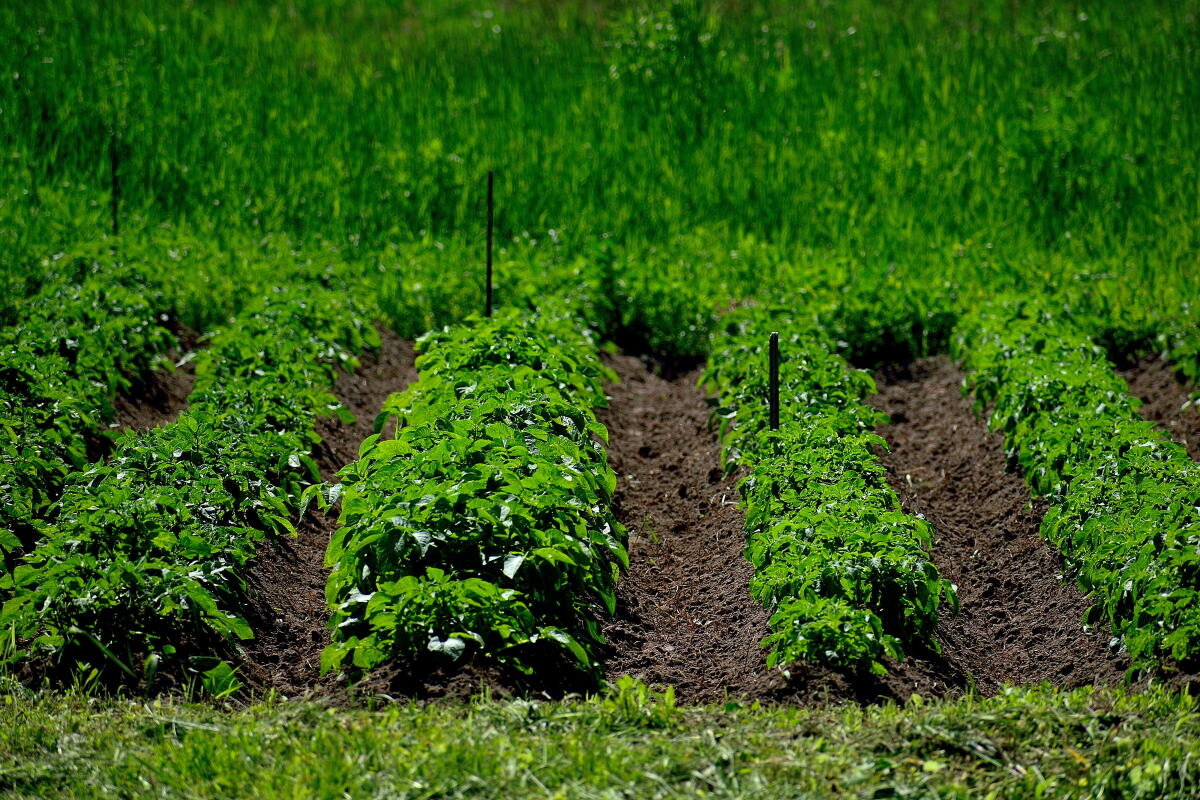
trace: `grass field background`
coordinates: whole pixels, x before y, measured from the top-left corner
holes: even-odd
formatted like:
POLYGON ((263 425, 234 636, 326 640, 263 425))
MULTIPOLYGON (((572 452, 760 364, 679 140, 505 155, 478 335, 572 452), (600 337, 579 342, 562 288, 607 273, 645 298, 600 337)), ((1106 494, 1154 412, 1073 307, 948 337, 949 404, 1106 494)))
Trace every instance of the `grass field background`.
POLYGON ((111 151, 117 152, 122 247, 157 261, 219 260, 207 269, 231 275, 240 255, 262 263, 262 251, 336 252, 337 261, 390 270, 414 259, 462 268, 478 255, 484 175, 497 170, 500 239, 563 259, 606 242, 638 260, 652 246, 731 277, 743 290, 783 280, 771 270, 730 267, 730 253, 751 242, 791 268, 922 285, 938 281, 1037 288, 1116 278, 1132 300, 1175 303, 1196 289, 1200 99, 1195 2, 1062 4, 954 2, 674 2, 647 10, 625 3, 294 2, 184 3, 137 0, 112 7, 66 0, 49 4, 4 3, 0 137, 5 141, 0 259, 11 281, 25 281, 47 255, 83 250, 110 235, 111 151))

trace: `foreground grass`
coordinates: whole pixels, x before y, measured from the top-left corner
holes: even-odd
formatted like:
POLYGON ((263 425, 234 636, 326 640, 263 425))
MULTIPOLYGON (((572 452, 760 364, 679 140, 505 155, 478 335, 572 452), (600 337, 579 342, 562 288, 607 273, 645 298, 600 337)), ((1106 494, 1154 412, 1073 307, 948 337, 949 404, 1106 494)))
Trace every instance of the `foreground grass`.
POLYGON ((1192 697, 1163 690, 1142 692, 1014 690, 1000 696, 863 708, 852 706, 811 710, 730 706, 680 709, 634 685, 597 699, 560 703, 479 699, 471 703, 391 705, 379 711, 333 709, 311 704, 269 702, 238 710, 157 701, 105 700, 62 694, 7 694, 0 703, 0 792, 14 796, 359 797, 950 797, 1195 797, 1200 791, 1200 723, 1192 697))

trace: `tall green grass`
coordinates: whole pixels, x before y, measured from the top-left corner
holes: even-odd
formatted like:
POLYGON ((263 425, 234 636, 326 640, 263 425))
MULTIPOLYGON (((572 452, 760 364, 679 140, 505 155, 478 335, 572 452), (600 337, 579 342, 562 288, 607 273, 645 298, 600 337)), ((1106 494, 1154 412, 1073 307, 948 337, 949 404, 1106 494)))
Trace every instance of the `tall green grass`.
POLYGON ((784 0, 653 3, 652 13, 626 3, 315 0, 179 3, 137 0, 113 4, 60 0, 50 3, 3 3, 0 12, 0 261, 10 273, 32 270, 42 256, 108 235, 109 141, 117 136, 126 245, 163 226, 220 242, 271 233, 300 243, 331 242, 349 259, 376 255, 396 241, 474 236, 480 225, 482 176, 498 169, 499 229, 505 236, 552 231, 576 243, 607 232, 621 243, 661 243, 701 227, 731 238, 743 235, 881 271, 891 263, 922 276, 964 258, 984 274, 1037 263, 1079 265, 1146 283, 1184 283, 1196 268, 1200 174, 1200 4, 1185 2, 1062 4, 784 0))

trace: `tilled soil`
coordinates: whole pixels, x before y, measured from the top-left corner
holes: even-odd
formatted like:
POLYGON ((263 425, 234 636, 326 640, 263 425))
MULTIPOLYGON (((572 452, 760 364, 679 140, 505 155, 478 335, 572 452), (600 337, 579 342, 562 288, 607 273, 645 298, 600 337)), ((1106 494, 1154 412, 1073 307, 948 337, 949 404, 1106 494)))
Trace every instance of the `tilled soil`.
POLYGON ((958 585, 962 609, 956 617, 946 612, 938 630, 943 652, 915 652, 880 677, 801 664, 784 674, 767 669, 759 642, 767 633, 768 614, 750 598, 746 587, 753 570, 743 557, 745 531, 734 479, 721 477, 719 447, 707 427, 708 407, 692 373, 665 381, 635 357, 617 356, 608 360, 622 380, 609 389, 610 408, 598 414, 610 433, 609 460, 619 476, 614 510, 630 531, 631 567, 619 586, 617 617, 605 623, 608 679, 628 673, 648 682, 674 686, 683 702, 714 702, 728 697, 809 705, 846 699, 862 702, 958 694, 972 688, 989 695, 1005 684, 1049 683, 1065 687, 1121 681, 1126 663, 1107 649, 1108 631, 1085 632, 1080 621, 1089 603, 1072 584, 1061 582, 1061 559, 1037 534, 1043 507, 1032 505, 1021 476, 1006 472, 1002 443, 971 410, 960 390, 962 374, 944 357, 883 373, 878 405, 894 417, 881 431, 894 449, 881 455, 906 511, 929 519, 939 534, 932 557, 944 576, 958 585))
POLYGON ((1030 684, 1046 681, 1058 687, 1120 683, 1128 663, 1106 647, 1111 636, 1106 625, 1085 632, 1081 620, 1090 603, 1072 583, 1063 581, 1061 556, 1037 533, 1045 504, 1031 501, 1022 477, 1006 470, 1001 437, 991 434, 961 393, 963 374, 945 355, 886 370, 877 375, 880 392, 872 401, 891 416, 891 423, 879 429, 892 448, 881 456, 906 513, 924 515, 937 532, 931 558, 944 576, 957 585, 962 611, 956 616, 944 614, 937 631, 944 650, 939 658, 912 658, 897 667, 888 682, 900 691, 906 683, 921 693, 954 693, 970 685, 989 695, 1005 683, 1030 684))
POLYGON ((1157 356, 1147 356, 1117 371, 1129 385, 1130 393, 1144 401, 1144 405, 1139 410, 1144 418, 1159 425, 1176 441, 1186 447, 1193 460, 1200 461, 1200 403, 1190 403, 1197 390, 1186 385, 1176 374, 1169 363, 1157 356))
POLYGON ((613 511, 629 531, 630 567, 619 583, 617 617, 603 622, 607 676, 611 682, 627 673, 648 683, 674 686, 680 701, 692 703, 721 701, 727 696, 760 697, 782 689, 782 678, 768 671, 759 641, 768 633, 768 615, 747 593, 752 569, 743 556, 745 534, 735 477, 722 477, 719 446, 708 428, 708 408, 703 393, 695 386, 697 371, 669 381, 657 376, 641 361, 627 354, 605 358, 621 379, 609 388, 610 407, 597 414, 609 431, 609 462, 618 475, 613 511))
MULTIPOLYGON (((297 526, 297 538, 271 538, 262 542, 249 574, 251 608, 247 615, 256 636, 245 646, 245 660, 240 673, 258 689, 273 689, 288 697, 327 690, 333 681, 319 676, 320 653, 330 640, 326 625, 328 618, 324 595, 327 573, 323 561, 328 540, 338 524, 335 508, 328 513, 310 510, 297 526)), ((323 441, 313 451, 324 480, 335 480, 337 471, 357 458, 360 443, 374 432, 374 421, 384 400, 416 379, 413 346, 386 330, 381 330, 382 346, 378 354, 365 357, 359 371, 340 376, 332 391, 357 418, 353 425, 343 425, 335 418, 319 418, 316 428, 323 441)))
MULTIPOLYGON (((154 369, 128 389, 118 394, 114 402, 115 415, 110 428, 119 431, 144 431, 173 422, 186 408, 195 380, 195 362, 190 359, 170 370, 154 369)), ((165 354, 174 363, 178 363, 204 345, 198 344, 198 334, 188 329, 180 329, 177 334, 179 338, 179 346, 165 354)))

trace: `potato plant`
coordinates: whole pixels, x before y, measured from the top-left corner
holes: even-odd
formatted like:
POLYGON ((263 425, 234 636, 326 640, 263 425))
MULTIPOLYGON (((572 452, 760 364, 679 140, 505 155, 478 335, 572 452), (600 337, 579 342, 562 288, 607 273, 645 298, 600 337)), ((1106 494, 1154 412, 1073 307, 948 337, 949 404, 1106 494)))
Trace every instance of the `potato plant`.
POLYGON ((302 287, 269 293, 218 334, 201 357, 189 408, 173 423, 124 438, 110 459, 69 475, 63 497, 37 525, 42 540, 0 584, 12 596, 0 613, 0 630, 18 647, 5 658, 45 660, 81 659, 122 669, 132 677, 139 663, 150 673, 180 642, 248 638, 252 632, 240 613, 246 566, 263 536, 291 532, 295 502, 304 486, 320 479, 309 452, 317 438, 313 430, 316 415, 338 412, 338 401, 328 392, 338 366, 354 367, 357 353, 379 344, 378 333, 344 293, 302 287))
POLYGON ((755 306, 733 311, 702 381, 718 395, 713 417, 718 423, 728 469, 744 468, 748 473, 741 483, 749 538, 746 556, 755 568, 750 593, 771 612, 771 633, 762 643, 771 649, 769 664, 783 666, 800 660, 884 672, 883 658, 902 658, 907 647, 938 648, 934 630, 942 603, 957 604, 955 591, 927 558, 933 532, 926 520, 903 513, 874 451, 887 445, 872 431, 885 417, 862 401, 875 387, 868 373, 852 369, 834 353, 817 326, 786 312, 755 306), (773 329, 781 332, 780 428, 770 430, 767 403, 767 339, 773 329))
POLYGON ((334 640, 323 656, 323 669, 368 669, 388 660, 449 662, 477 652, 528 672, 540 652, 562 650, 585 674, 598 675, 597 647, 602 644, 593 609, 614 610, 616 575, 628 563, 624 531, 609 508, 616 481, 605 455, 606 432, 590 410, 605 403, 602 384, 609 376, 597 357, 595 345, 572 318, 545 312, 532 316, 509 312, 432 333, 420 340, 419 381, 386 403, 378 427, 395 420, 399 428, 394 440, 373 436, 364 443, 359 460, 343 470, 341 525, 330 543, 326 562, 333 570, 327 586, 334 640))
MULTIPOLYGON (((1160 351, 1193 386, 1200 386, 1200 307, 1200 303, 1189 303, 1181 316, 1162 326, 1163 330, 1157 335, 1156 342, 1160 351)), ((1200 392, 1192 400, 1200 402, 1200 392)))
POLYGON ((165 325, 161 298, 143 288, 138 276, 130 271, 111 271, 103 277, 85 275, 76 280, 51 282, 21 305, 21 324, 0 329, 0 350, 5 354, 0 372, 0 491, 6 500, 0 506, 0 575, 11 566, 16 553, 30 546, 36 537, 33 523, 58 496, 68 473, 89 463, 94 443, 103 436, 114 413, 115 395, 152 366, 156 357, 177 341, 165 325))
POLYGON ((1101 349, 1074 325, 1069 308, 1057 308, 1047 303, 1012 297, 997 300, 964 317, 953 339, 956 353, 970 372, 966 389, 974 393, 977 408, 990 408, 990 427, 1003 433, 1011 464, 1021 469, 1033 493, 1047 497, 1052 504, 1040 527, 1044 536, 1060 550, 1082 589, 1096 600, 1091 619, 1106 618, 1129 653, 1134 669, 1150 666, 1162 659, 1186 660, 1198 652, 1200 638, 1200 467, 1159 429, 1136 414, 1138 404, 1101 349))

